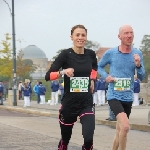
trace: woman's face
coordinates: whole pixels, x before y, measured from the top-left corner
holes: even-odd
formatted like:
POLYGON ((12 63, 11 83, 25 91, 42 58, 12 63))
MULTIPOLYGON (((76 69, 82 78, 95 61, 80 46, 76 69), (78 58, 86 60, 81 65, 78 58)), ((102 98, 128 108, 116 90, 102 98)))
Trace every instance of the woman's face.
POLYGON ((84 47, 85 43, 87 39, 87 34, 85 30, 85 29, 80 28, 76 28, 73 32, 72 36, 71 34, 71 39, 73 42, 74 46, 78 47, 76 48, 80 48, 84 47))

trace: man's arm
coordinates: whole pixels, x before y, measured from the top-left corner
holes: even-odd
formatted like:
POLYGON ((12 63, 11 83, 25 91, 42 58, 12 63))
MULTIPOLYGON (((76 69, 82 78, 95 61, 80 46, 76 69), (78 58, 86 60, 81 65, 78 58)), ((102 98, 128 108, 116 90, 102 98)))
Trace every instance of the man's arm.
POLYGON ((145 72, 143 60, 142 52, 139 53, 140 58, 140 62, 138 66, 136 66, 137 76, 138 80, 139 78, 141 82, 145 77, 145 72))
POLYGON ((98 72, 106 81, 107 76, 108 78, 108 74, 105 70, 104 67, 108 64, 110 64, 111 58, 111 51, 113 50, 109 50, 107 51, 106 51, 98 63, 98 72))

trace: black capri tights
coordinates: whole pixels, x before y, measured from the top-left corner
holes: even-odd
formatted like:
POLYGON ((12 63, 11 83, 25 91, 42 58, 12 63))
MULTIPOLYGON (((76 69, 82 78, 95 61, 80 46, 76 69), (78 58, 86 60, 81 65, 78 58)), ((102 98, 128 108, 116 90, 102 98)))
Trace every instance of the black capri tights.
POLYGON ((75 114, 77 113, 73 113, 73 116, 71 112, 65 112, 65 110, 60 110, 60 114, 59 118, 60 120, 60 124, 62 139, 65 145, 68 145, 70 139, 72 134, 72 130, 74 123, 75 122, 77 121, 77 117, 79 116, 80 120, 80 122, 82 125, 82 134, 84 139, 84 143, 83 147, 86 147, 84 148, 89 149, 93 147, 93 138, 95 127, 95 117, 94 110, 91 106, 91 108, 87 108, 83 110, 79 111, 81 112, 77 114, 79 115, 75 114))

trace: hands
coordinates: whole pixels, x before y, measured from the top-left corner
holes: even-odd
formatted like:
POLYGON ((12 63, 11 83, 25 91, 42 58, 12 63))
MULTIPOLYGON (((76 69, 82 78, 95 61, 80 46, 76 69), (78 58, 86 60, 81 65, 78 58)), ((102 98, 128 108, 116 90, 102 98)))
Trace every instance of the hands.
POLYGON ((137 54, 135 54, 133 55, 134 59, 134 64, 135 62, 136 67, 140 67, 140 56, 137 54))
POLYGON ((74 75, 74 69, 72 68, 67 68, 69 69, 64 69, 64 74, 68 75, 66 76, 69 77, 73 77, 74 75))
POLYGON ((106 82, 110 83, 108 82, 114 82, 116 80, 110 75, 106 78, 106 82))

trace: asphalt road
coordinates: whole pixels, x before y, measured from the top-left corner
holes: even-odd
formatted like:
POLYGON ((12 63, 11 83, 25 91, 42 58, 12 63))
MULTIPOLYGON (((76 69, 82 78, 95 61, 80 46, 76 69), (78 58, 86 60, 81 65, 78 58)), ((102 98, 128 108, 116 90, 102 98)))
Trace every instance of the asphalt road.
MULTIPOLYGON (((15 112, 11 112, 6 110, 1 110, 0 108, 0 150, 57 150, 58 140, 59 142, 60 136, 60 131, 59 127, 58 120, 54 118, 40 116, 36 116, 32 115, 19 113, 15 112)), ((94 146, 95 150, 110 150, 111 148, 112 141, 115 133, 115 129, 113 129, 107 126, 100 125, 96 125, 96 127, 94 137, 94 146)), ((128 137, 127 150, 150 150, 150 133, 148 132, 144 132, 131 130, 128 135, 128 137)), ((73 133, 69 146, 68 150, 81 150, 81 146, 83 143, 83 139, 81 131, 81 127, 80 123, 76 123, 73 129, 73 133)))

